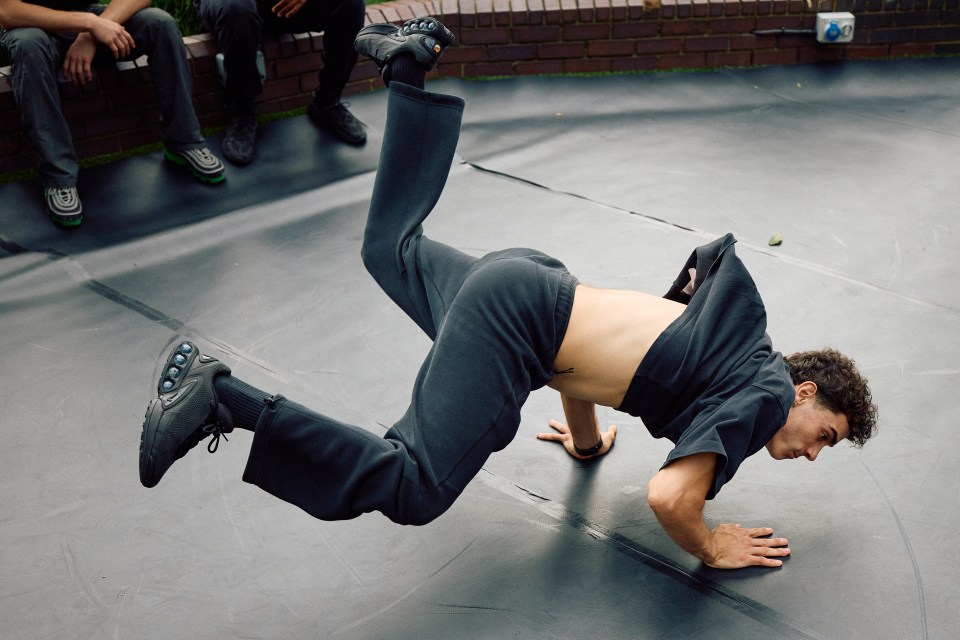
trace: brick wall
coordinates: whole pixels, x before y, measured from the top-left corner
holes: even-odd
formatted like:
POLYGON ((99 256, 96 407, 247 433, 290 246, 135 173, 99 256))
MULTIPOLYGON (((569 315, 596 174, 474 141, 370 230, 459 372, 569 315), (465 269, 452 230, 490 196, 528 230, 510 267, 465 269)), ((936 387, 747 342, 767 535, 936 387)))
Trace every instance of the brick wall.
MULTIPOLYGON (((960 0, 818 0, 769 0, 398 0, 368 7, 367 22, 397 22, 428 13, 439 17, 458 35, 459 45, 448 50, 433 75, 446 77, 649 70, 804 63, 820 61, 960 53, 960 0), (819 45, 811 34, 790 32, 813 28, 818 5, 820 11, 852 11, 856 17, 855 40, 849 45, 819 45)), ((64 109, 72 126, 79 155, 86 158, 159 142, 158 117, 146 61, 142 59, 99 72, 94 83, 81 88, 63 83, 64 109)), ((316 71, 323 59, 322 37, 317 34, 298 34, 264 41, 268 78, 258 107, 262 115, 306 106, 316 82, 316 71)), ((208 34, 184 38, 194 72, 194 92, 198 115, 204 128, 224 125, 222 96, 215 69, 216 46, 208 34)), ((34 166, 35 155, 21 131, 6 69, 0 69, 0 173, 34 166)), ((345 94, 350 95, 381 87, 374 64, 366 60, 357 64, 345 94)))

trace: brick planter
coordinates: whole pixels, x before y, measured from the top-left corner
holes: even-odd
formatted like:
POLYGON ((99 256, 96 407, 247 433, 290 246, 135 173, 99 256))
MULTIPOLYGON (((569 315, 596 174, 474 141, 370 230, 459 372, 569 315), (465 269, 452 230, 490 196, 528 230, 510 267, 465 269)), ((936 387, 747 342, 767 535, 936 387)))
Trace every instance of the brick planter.
MULTIPOLYGON (((447 51, 434 75, 461 78, 579 72, 614 72, 731 66, 742 67, 827 61, 960 53, 960 0, 827 0, 819 2, 820 11, 849 10, 857 17, 854 43, 819 45, 812 34, 794 32, 813 29, 817 10, 800 0, 397 0, 367 8, 367 22, 398 22, 427 13, 438 16, 458 35, 458 45, 447 51)), ((116 152, 159 141, 158 115, 145 59, 100 72, 94 82, 82 88, 63 83, 64 109, 71 122, 79 155, 84 158, 116 152)), ((323 56, 322 37, 318 34, 297 34, 263 42, 268 74, 258 112, 265 114, 303 107, 309 102, 323 56)), ((215 43, 209 34, 184 38, 194 74, 195 105, 203 127, 225 125, 221 92, 214 65, 215 43)), ((9 68, 0 69, 0 173, 32 167, 36 156, 19 128, 20 117, 9 86, 9 68)), ((348 96, 381 87, 376 69, 371 61, 360 61, 345 92, 348 96)))

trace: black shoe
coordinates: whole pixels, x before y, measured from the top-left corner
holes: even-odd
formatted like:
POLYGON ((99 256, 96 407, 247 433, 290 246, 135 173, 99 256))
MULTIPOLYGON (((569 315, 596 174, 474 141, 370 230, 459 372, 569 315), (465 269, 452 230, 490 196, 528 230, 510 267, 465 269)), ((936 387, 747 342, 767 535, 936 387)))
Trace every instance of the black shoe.
POLYGON ((43 192, 48 216, 58 225, 68 227, 76 226, 82 223, 82 206, 76 187, 56 187, 52 188, 44 188, 43 192))
POLYGON ((222 151, 227 160, 237 165, 245 165, 250 163, 256 155, 256 146, 257 123, 255 116, 245 115, 231 116, 222 145, 222 151))
POLYGON ((213 184, 221 182, 225 179, 223 163, 206 147, 190 149, 180 151, 164 150, 164 157, 176 165, 187 168, 191 174, 202 182, 213 184))
POLYGON ((382 71, 391 58, 401 53, 410 53, 427 70, 432 69, 446 48, 455 42, 455 35, 435 18, 429 16, 409 20, 399 28, 392 24, 376 24, 367 26, 360 30, 355 40, 355 47, 358 52, 372 58, 382 71))
POLYGON ((337 102, 324 106, 320 106, 315 99, 307 108, 308 116, 318 125, 324 127, 344 142, 354 145, 364 145, 367 139, 363 124, 349 111, 344 103, 337 102))
POLYGON ((214 376, 232 372, 228 367, 212 357, 201 355, 195 344, 185 341, 176 346, 167 358, 157 386, 158 397, 151 401, 146 411, 141 438, 139 467, 141 483, 146 487, 155 487, 170 466, 206 437, 213 435, 214 439, 208 444, 208 451, 215 452, 221 435, 233 431, 232 421, 225 407, 217 402, 213 384, 214 376))

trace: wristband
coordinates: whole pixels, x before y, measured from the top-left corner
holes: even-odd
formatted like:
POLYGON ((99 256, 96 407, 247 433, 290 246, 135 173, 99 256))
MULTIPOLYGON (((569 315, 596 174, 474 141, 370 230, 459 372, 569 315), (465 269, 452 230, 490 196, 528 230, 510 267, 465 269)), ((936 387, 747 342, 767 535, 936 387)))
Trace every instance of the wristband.
POLYGON ((582 449, 578 447, 574 444, 574 448, 577 454, 584 457, 588 456, 592 456, 599 452, 603 446, 603 442, 602 437, 595 445, 591 447, 586 449, 582 449))

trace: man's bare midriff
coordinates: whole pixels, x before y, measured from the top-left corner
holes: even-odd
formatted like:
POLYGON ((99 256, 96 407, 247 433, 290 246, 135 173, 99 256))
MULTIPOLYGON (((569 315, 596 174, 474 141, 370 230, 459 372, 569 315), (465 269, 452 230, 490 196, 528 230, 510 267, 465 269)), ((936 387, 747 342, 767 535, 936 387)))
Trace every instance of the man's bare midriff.
POLYGON ((555 375, 548 385, 566 396, 613 408, 620 405, 640 363, 657 338, 685 309, 684 305, 656 296, 636 291, 601 289, 577 285, 568 327, 555 361, 555 375))

